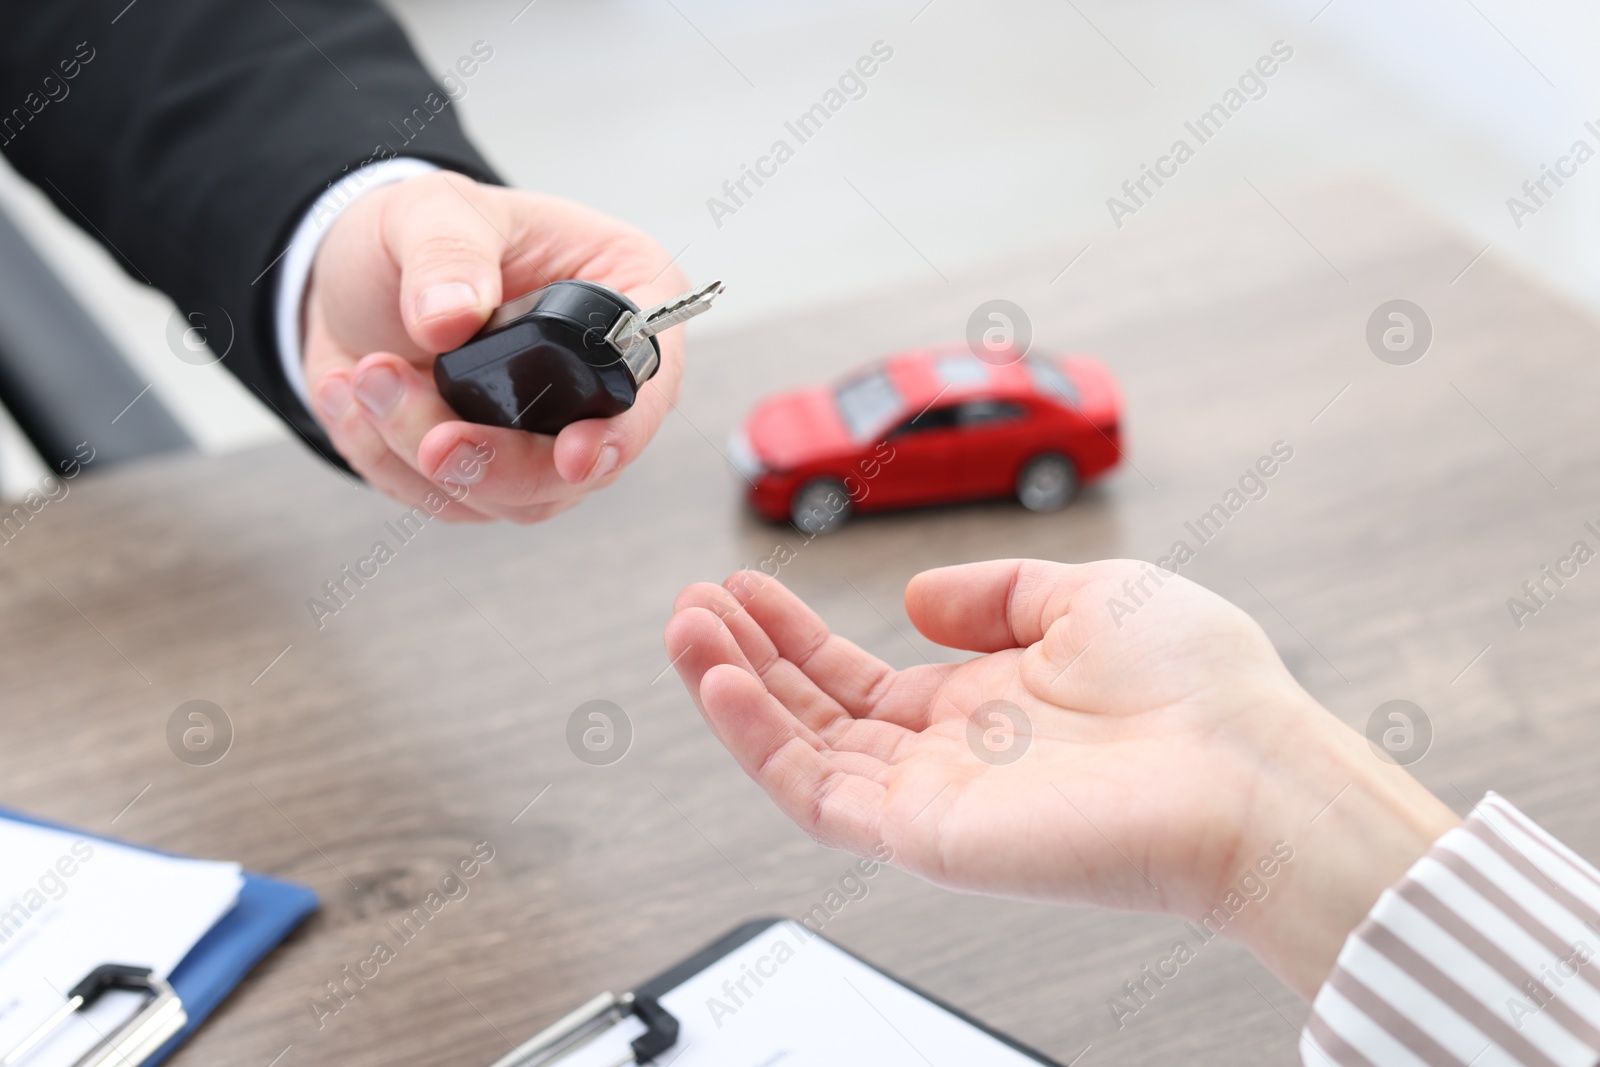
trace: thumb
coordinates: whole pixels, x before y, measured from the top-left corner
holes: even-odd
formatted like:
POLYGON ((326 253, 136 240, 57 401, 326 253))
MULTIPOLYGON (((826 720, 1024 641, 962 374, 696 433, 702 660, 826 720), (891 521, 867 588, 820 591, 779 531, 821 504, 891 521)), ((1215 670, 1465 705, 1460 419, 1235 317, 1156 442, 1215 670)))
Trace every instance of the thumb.
POLYGON ((1066 614, 1073 595, 1095 573, 1096 565, 1074 565, 1035 560, 998 560, 932 569, 916 575, 907 587, 905 602, 910 621, 928 638, 947 647, 987 653, 1030 645, 1040 640, 1051 624, 1066 614))
POLYGON ((409 337, 426 352, 437 353, 458 347, 474 335, 502 299, 501 260, 507 244, 504 238, 471 198, 478 191, 477 183, 461 175, 440 172, 407 180, 403 194, 391 200, 384 221, 384 237, 400 270, 399 311, 409 337))

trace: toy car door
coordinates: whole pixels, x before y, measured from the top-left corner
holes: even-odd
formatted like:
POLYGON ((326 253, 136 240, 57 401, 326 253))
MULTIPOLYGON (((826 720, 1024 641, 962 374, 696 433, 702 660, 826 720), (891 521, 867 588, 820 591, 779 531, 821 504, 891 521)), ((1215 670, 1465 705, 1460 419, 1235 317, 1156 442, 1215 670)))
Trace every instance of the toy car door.
POLYGON ((959 438, 957 443, 960 492, 962 496, 972 498, 1007 496, 1014 492, 1018 471, 1029 456, 1037 428, 1030 417, 1030 412, 1020 403, 1008 400, 974 399, 959 405, 954 414, 959 438))
POLYGON ((893 458, 882 464, 880 474, 869 484, 871 493, 878 498, 866 506, 899 506, 938 502, 960 497, 960 476, 957 444, 962 434, 956 423, 956 405, 932 408, 904 420, 888 434, 888 444, 894 449, 893 458))

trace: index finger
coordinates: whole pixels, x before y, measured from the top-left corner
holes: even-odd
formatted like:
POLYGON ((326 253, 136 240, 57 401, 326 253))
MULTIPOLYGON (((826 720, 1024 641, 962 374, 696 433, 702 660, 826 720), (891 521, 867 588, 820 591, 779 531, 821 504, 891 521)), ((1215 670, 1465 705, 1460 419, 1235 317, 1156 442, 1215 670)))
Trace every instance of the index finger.
MULTIPOLYGON (((861 753, 819 750, 816 737, 738 660, 736 645, 693 665, 679 664, 679 670, 716 735, 748 775, 759 784, 779 808, 811 836, 823 844, 861 853, 869 851, 882 839, 878 831, 888 789, 868 772, 882 770, 884 764, 861 753)), ((708 609, 696 607, 680 612, 669 629, 669 648, 677 644, 712 646, 718 631, 732 641, 719 619, 708 609)))
POLYGON ((879 719, 918 732, 929 726, 933 691, 941 678, 935 669, 931 678, 921 678, 916 670, 897 672, 890 665, 849 640, 833 633, 816 612, 781 582, 754 571, 740 571, 723 583, 769 638, 782 658, 794 664, 823 692, 857 719, 879 719))

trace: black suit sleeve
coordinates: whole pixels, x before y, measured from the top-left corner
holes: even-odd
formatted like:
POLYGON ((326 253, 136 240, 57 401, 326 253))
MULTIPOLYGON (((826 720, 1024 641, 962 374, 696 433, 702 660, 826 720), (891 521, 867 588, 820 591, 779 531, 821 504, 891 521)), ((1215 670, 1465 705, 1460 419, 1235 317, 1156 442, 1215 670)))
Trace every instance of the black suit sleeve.
POLYGON ((226 347, 219 333, 231 322, 232 339, 224 363, 325 457, 338 460, 315 420, 293 393, 280 369, 272 323, 273 266, 306 208, 332 181, 368 161, 410 155, 492 182, 492 171, 464 136, 444 90, 427 74, 393 19, 368 0, 53 0, 45 3, 4 5, 8 24, 0 38, 0 148, 20 173, 43 189, 67 216, 99 237, 131 275, 165 291, 184 313, 201 313, 214 351, 226 347))

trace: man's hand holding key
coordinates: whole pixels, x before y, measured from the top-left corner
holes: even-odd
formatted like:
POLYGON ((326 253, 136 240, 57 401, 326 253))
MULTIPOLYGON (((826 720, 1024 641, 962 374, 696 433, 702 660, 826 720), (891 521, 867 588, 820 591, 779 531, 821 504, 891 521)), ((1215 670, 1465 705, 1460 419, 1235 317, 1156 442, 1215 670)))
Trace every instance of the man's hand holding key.
POLYGON ((461 522, 500 518, 528 524, 550 518, 616 478, 653 437, 678 393, 683 367, 683 331, 670 328, 658 336, 659 366, 632 406, 616 416, 573 422, 553 437, 464 421, 440 395, 431 373, 435 357, 473 339, 502 301, 562 279, 584 279, 621 291, 646 308, 677 298, 689 285, 660 244, 630 226, 576 203, 545 195, 484 185, 456 173, 438 171, 367 192, 338 217, 318 252, 305 302, 305 369, 315 410, 341 455, 370 483, 405 503, 417 504, 440 487, 471 486, 440 513, 461 522))

